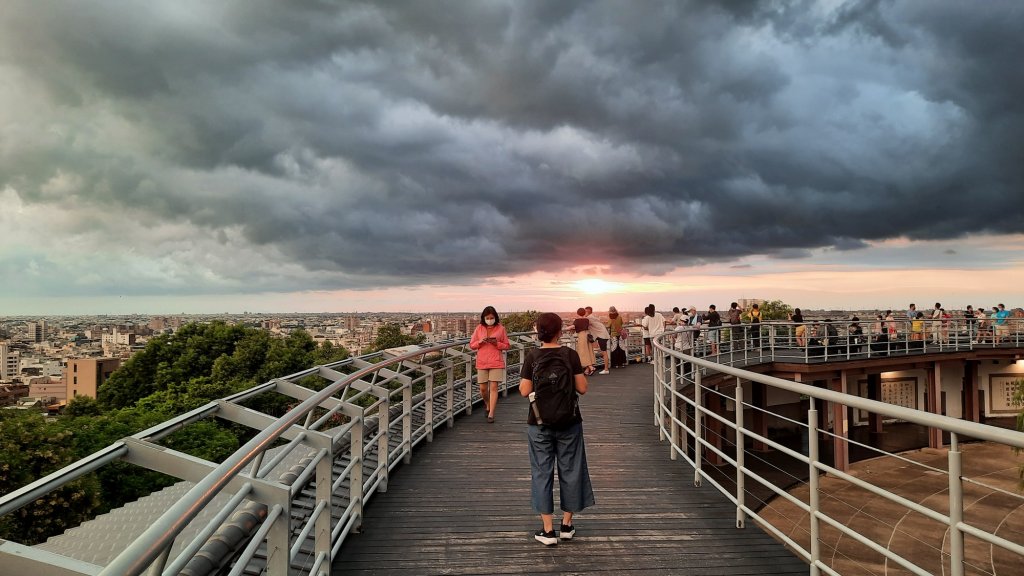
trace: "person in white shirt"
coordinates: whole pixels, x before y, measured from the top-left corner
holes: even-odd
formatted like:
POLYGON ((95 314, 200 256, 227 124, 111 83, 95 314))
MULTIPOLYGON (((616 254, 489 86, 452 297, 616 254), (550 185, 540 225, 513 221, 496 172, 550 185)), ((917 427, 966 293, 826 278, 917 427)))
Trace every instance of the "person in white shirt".
POLYGON ((937 345, 940 341, 940 336, 942 312, 942 308, 941 303, 936 302, 931 316, 932 321, 929 325, 929 329, 928 331, 931 335, 931 341, 937 345))
POLYGON ((598 374, 609 374, 610 360, 610 354, 608 346, 610 335, 606 325, 595 315, 591 306, 586 307, 587 318, 590 320, 590 333, 598 343, 600 352, 603 359, 603 368, 598 374))
POLYGON ((684 342, 686 334, 688 330, 690 317, 686 309, 679 310, 678 308, 673 308, 674 311, 678 310, 678 312, 674 314, 673 321, 675 325, 674 330, 676 333, 674 337, 674 344, 676 349, 680 350, 684 349, 684 342))
POLYGON ((644 339, 646 357, 645 362, 653 362, 653 350, 652 339, 664 333, 665 329, 665 320, 663 316, 657 312, 653 304, 649 304, 645 309, 645 315, 641 321, 641 327, 646 335, 644 339))

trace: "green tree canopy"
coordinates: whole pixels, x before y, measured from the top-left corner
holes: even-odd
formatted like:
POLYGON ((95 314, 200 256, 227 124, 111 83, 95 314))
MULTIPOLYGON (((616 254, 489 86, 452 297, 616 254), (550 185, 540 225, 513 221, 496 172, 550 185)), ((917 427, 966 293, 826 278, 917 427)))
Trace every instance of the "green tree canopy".
POLYGON ((396 323, 386 323, 378 328, 377 335, 368 352, 373 352, 387 349, 415 344, 420 344, 424 342, 425 338, 422 334, 414 336, 402 334, 400 325, 396 323))
MULTIPOLYGON (((0 415, 0 495, 6 494, 74 462, 79 457, 69 441, 72 433, 60 426, 46 421, 41 414, 29 411, 1 410, 0 415)), ((0 519, 0 537, 30 545, 42 542, 48 537, 74 527, 90 517, 99 504, 99 483, 94 475, 87 475, 73 481, 41 498, 0 519)))
POLYGON ((264 331, 238 326, 232 326, 218 321, 206 324, 188 324, 173 334, 160 336, 151 340, 144 349, 138 352, 116 371, 111 376, 98 390, 98 400, 104 408, 121 408, 133 405, 140 399, 160 390, 165 390, 177 382, 187 382, 190 378, 209 374, 215 361, 223 355, 232 355, 239 341, 246 337, 259 337, 253 334, 264 331))
MULTIPOLYGON (((98 400, 78 396, 69 402, 64 418, 50 424, 37 414, 18 411, 0 411, 0 494, 21 487, 61 467, 170 418, 246 388, 320 364, 325 364, 348 357, 348 350, 331 345, 318 346, 308 333, 298 329, 284 338, 275 338, 262 329, 215 322, 208 324, 190 324, 171 335, 156 337, 120 368, 100 387, 98 400)), ((117 461, 60 489, 51 496, 0 520, 0 537, 18 536, 17 541, 35 543, 93 516, 139 498, 178 481, 172 477, 117 461)), ((236 450, 250 430, 211 419, 191 424, 163 439, 163 446, 218 463, 236 450)), ((252 400, 246 405, 278 416, 293 399, 267 393, 252 400)))
MULTIPOLYGON (((763 321, 778 320, 786 320, 788 316, 794 309, 780 300, 770 300, 759 305, 763 321)), ((750 321, 749 311, 743 313, 743 321, 750 321)))
POLYGON ((502 324, 504 324, 507 332, 511 333, 520 332, 529 332, 534 331, 534 324, 541 313, 537 311, 531 310, 530 311, 510 313, 502 317, 502 324))

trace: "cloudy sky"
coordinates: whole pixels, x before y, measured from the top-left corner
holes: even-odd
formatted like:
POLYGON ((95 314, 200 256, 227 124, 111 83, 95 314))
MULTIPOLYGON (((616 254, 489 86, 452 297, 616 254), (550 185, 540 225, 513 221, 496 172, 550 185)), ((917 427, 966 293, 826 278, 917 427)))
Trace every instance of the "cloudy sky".
POLYGON ((761 297, 805 307, 883 307, 944 300, 951 306, 1024 303, 1024 1, 897 1, 435 1, 381 2, 175 0, 146 2, 4 0, 0 28, 0 314, 267 311, 442 310, 575 308, 577 304, 667 307, 761 297))

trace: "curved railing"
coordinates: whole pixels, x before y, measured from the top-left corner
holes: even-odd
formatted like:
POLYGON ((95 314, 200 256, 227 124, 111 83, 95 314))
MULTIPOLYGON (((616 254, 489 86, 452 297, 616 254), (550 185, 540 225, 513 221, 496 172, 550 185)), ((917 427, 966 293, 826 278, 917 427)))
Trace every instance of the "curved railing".
MULTIPOLYGON (((694 484, 708 483, 735 504, 738 528, 749 518, 775 536, 810 564, 812 574, 840 574, 825 557, 823 530, 839 531, 840 537, 854 540, 883 564, 894 564, 914 574, 948 573, 953 574, 998 572, 977 565, 980 556, 991 558, 991 564, 1017 573, 1024 564, 1024 535, 987 517, 966 513, 965 490, 994 494, 1012 503, 1009 513, 1024 513, 1024 499, 1015 481, 1008 490, 983 476, 971 477, 964 471, 961 444, 966 438, 1005 445, 1007 458, 1012 459, 1015 450, 1024 449, 1024 433, 916 410, 761 374, 737 366, 792 361, 792 347, 777 346, 781 340, 789 344, 795 325, 785 323, 761 327, 765 344, 754 348, 745 343, 712 355, 708 344, 730 342, 729 327, 717 328, 694 339, 690 330, 656 337, 654 418, 661 434, 671 444, 671 458, 683 457, 694 469, 694 484), (948 479, 948 497, 923 503, 877 486, 869 476, 856 476, 829 464, 819 448, 819 438, 856 444, 865 450, 876 450, 848 439, 844 429, 833 432, 819 428, 818 410, 827 405, 859 410, 949 433, 948 465, 944 469, 926 466, 911 474, 945 475, 948 479), (942 559, 940 570, 934 562, 920 566, 920 557, 874 538, 880 530, 858 531, 827 510, 818 484, 825 475, 843 482, 866 497, 874 496, 937 524, 945 537, 932 552, 942 559), (794 448, 747 424, 756 415, 802 431, 805 445, 794 448), (752 402, 752 384, 767 386, 767 395, 788 396, 791 405, 803 402, 809 406, 803 416, 774 413, 762 402, 752 402), (748 500, 756 484, 798 515, 783 527, 773 506, 748 500), (756 444, 789 459, 805 471, 806 480, 782 473, 778 462, 769 462, 749 445, 756 444)), ((979 346, 969 337, 943 340, 938 343, 947 352, 979 346)), ((832 507, 859 509, 865 502, 830 502, 832 507)), ((890 353, 916 354, 916 349, 895 347, 890 353)), ((1004 346, 1021 346, 1019 333, 1004 346)), ((815 361, 804 343, 802 354, 805 360, 815 361)), ((891 453, 912 468, 918 463, 891 453)), ((833 546, 833 558, 844 553, 833 546)), ((907 539, 920 539, 920 535, 909 533, 907 539)), ((749 343, 749 334, 740 340, 749 343)))
MULTIPOLYGON (((348 534, 361 523, 363 506, 378 491, 386 491, 389 474, 400 463, 410 461, 415 445, 432 439, 434 430, 441 425, 453 426, 459 413, 470 414, 479 396, 474 376, 475 353, 464 339, 429 345, 409 346, 314 367, 218 400, 120 441, 0 499, 0 516, 6 515, 88 473, 119 460, 195 483, 99 572, 95 565, 46 551, 46 546, 30 547, 0 540, 0 561, 5 573, 134 575, 143 573, 168 575, 217 573, 330 574, 330 565, 348 534), (260 430, 251 440, 218 465, 159 446, 160 439, 195 422, 214 417, 260 430), (275 418, 242 406, 243 402, 268 393, 284 394, 301 401, 283 417, 275 418), (319 392, 302 385, 309 376, 325 383, 319 392)), ((502 395, 517 384, 524 349, 537 345, 530 334, 512 334, 502 395)), ((629 345, 636 349, 640 339, 633 335, 629 345)), ((572 346, 576 339, 567 337, 565 344, 572 346)))
MULTIPOLYGON (((0 541, 0 565, 13 573, 62 574, 198 574, 215 570, 235 574, 264 571, 273 574, 329 574, 331 563, 348 534, 362 522, 362 507, 376 492, 386 490, 389 474, 441 425, 453 426, 460 413, 470 413, 478 396, 473 378, 475 353, 461 340, 377 353, 317 367, 274 380, 204 406, 132 436, 0 499, 0 517, 118 459, 186 480, 194 484, 125 549, 100 567, 46 551, 46 546, 30 547, 0 541), (221 463, 208 462, 167 449, 158 442, 175 431, 206 418, 218 418, 260 430, 250 441, 221 463), (280 419, 246 408, 243 402, 268 393, 286 394, 300 403, 280 419), (319 391, 302 385, 309 376, 325 384, 319 391), (245 527, 244 537, 222 535, 227 524, 235 534, 245 527)), ((803 461, 812 479, 823 472, 838 476, 845 473, 743 426, 743 411, 755 409, 744 397, 743 381, 756 382, 811 399, 810 422, 817 402, 832 402, 950 431, 955 449, 962 435, 1024 448, 1022 435, 797 384, 730 367, 768 362, 819 361, 862 356, 997 348, 1022 344, 1018 330, 1011 330, 1010 343, 979 343, 951 328, 949 336, 919 350, 898 337, 890 339, 885 350, 852 350, 850 346, 874 344, 870 324, 862 335, 850 335, 838 321, 836 342, 828 342, 820 352, 810 342, 795 343, 795 325, 783 323, 757 326, 756 338, 749 325, 712 330, 673 332, 656 339, 655 417, 664 437, 671 439, 673 459, 681 455, 695 466, 695 482, 709 481, 737 504, 737 523, 749 516, 763 523, 755 508, 745 503, 743 486, 748 478, 760 483, 764 478, 744 465, 745 450, 730 452, 704 436, 705 421, 734 427, 733 437, 756 440, 803 461), (703 384, 702 377, 715 373, 737 377, 737 394, 728 398, 744 407, 731 421, 703 405, 705 395, 724 396, 703 384), (736 489, 729 489, 708 468, 706 453, 736 466, 736 489), (717 354, 710 354, 713 340, 718 342, 717 354), (696 451, 686 448, 691 441, 702 448, 696 451)), ((920 512, 946 524, 961 543, 965 534, 1022 555, 1021 543, 987 532, 952 511, 920 512)), ((525 335, 514 335, 503 392, 517 384, 522 351, 536 342, 525 335)), ((813 538, 805 547, 765 522, 764 526, 811 563, 813 569, 836 573, 822 563, 813 538)), ((809 515, 809 531, 813 534, 821 523, 848 531, 809 501, 800 505, 809 515)), ((950 450, 950 486, 985 484, 960 473, 959 450, 950 450)), ((635 327, 627 347, 635 359, 641 346, 635 327)), ((784 487, 773 485, 770 490, 787 499, 784 487)), ((962 558, 958 543, 949 555, 962 558)), ((791 422, 818 433, 809 423, 791 422)), ((892 559, 905 567, 909 560, 892 559)), ((849 538, 865 538, 853 531, 849 538)))
POLYGON ((981 322, 976 319, 952 318, 922 320, 919 325, 905 320, 880 321, 863 319, 856 322, 849 320, 812 320, 798 323, 775 321, 753 324, 725 325, 715 328, 704 326, 697 329, 687 327, 674 331, 670 325, 668 334, 669 345, 678 350, 684 349, 729 364, 770 361, 800 362, 819 362, 852 359, 863 359, 934 352, 968 351, 1024 347, 1024 318, 1008 318, 1002 326, 989 319, 981 322))

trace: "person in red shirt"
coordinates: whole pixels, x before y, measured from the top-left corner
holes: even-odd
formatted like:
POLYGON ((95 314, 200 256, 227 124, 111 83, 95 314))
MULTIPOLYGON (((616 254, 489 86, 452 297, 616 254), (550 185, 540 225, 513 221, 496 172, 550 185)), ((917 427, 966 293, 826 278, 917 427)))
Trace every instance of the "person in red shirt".
POLYGON ((476 366, 478 373, 478 381, 484 406, 487 411, 487 422, 493 423, 497 401, 499 383, 505 380, 505 361, 503 351, 510 349, 510 343, 504 326, 500 324, 500 317, 493 306, 486 306, 481 314, 480 323, 473 332, 469 345, 471 349, 477 350, 476 366))

